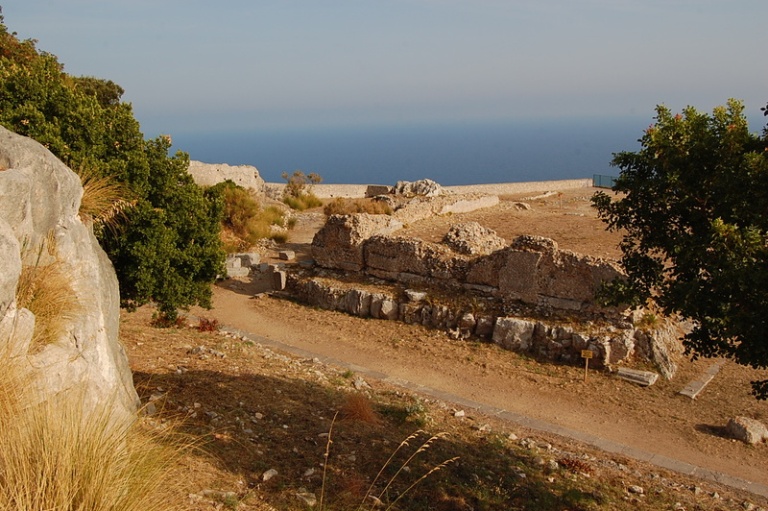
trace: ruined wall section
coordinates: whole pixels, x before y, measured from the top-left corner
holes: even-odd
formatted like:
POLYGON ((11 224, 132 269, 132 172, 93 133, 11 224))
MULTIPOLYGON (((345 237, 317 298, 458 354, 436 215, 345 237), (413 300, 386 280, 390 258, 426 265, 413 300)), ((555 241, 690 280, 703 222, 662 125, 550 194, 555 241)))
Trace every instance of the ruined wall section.
POLYGON ((394 232, 397 227, 396 221, 391 221, 383 228, 386 217, 379 215, 340 215, 331 218, 315 237, 312 246, 312 254, 319 266, 330 269, 361 272, 371 276, 412 285, 451 287, 470 289, 501 298, 507 306, 520 301, 529 305, 576 311, 592 311, 596 308, 595 295, 602 283, 622 276, 622 272, 616 263, 559 249, 554 241, 546 238, 527 236, 518 237, 510 246, 482 256, 470 256, 459 253, 444 245, 406 237, 394 232))

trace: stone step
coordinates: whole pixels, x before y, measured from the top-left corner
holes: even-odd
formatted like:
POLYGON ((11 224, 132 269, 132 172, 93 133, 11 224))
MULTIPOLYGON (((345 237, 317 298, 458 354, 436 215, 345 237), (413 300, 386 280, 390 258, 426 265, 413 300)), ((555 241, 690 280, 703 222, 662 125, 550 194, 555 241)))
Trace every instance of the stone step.
POLYGON ((711 381, 720 370, 726 361, 722 359, 713 364, 698 378, 689 382, 679 393, 680 394, 690 398, 694 400, 711 381))

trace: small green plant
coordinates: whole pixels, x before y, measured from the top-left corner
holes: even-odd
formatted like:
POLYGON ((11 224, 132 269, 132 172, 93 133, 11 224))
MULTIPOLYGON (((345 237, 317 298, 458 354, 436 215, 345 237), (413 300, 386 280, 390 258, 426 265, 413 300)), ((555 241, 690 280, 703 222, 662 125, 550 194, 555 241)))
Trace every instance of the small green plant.
POLYGON ((635 326, 645 329, 651 329, 658 325, 659 321, 659 317, 655 314, 651 312, 645 312, 639 320, 637 321, 635 326))

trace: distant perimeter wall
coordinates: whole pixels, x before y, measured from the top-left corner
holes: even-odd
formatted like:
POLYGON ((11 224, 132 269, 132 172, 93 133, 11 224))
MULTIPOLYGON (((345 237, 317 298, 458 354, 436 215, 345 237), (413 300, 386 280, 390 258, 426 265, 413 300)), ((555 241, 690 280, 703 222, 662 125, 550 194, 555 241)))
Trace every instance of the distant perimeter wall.
MULTIPOLYGON (((498 195, 565 190, 579 188, 592 187, 592 178, 582 179, 546 181, 511 183, 487 184, 455 186, 443 186, 445 190, 455 194, 478 193, 484 193, 498 195)), ((362 184, 320 184, 311 186, 313 191, 318 198, 361 198, 366 197, 369 187, 376 185, 362 184)), ((286 183, 267 183, 267 187, 271 193, 280 196, 286 183)))

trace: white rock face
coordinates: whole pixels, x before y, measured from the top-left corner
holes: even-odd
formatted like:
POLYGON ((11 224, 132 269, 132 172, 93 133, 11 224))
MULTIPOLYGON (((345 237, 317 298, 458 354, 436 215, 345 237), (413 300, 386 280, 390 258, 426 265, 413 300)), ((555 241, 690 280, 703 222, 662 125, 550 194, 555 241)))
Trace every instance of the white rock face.
POLYGON ((119 320, 119 292, 117 279, 111 263, 88 227, 77 217, 83 191, 79 178, 42 145, 0 127, 0 185, 0 355, 13 357, 31 371, 31 389, 38 392, 37 399, 45 399, 63 392, 81 392, 87 409, 109 402, 118 419, 132 420, 139 403, 125 353, 118 340, 119 320), (15 296, 22 264, 43 267, 54 263, 59 264, 68 278, 77 312, 65 322, 53 342, 42 346, 31 342, 36 317, 28 310, 17 308, 15 296))
POLYGON ((203 186, 212 186, 225 181, 230 180, 236 184, 246 189, 250 189, 256 193, 265 193, 265 182, 261 177, 256 167, 246 165, 232 166, 225 164, 210 164, 197 161, 190 161, 189 167, 188 171, 198 185, 203 186))

